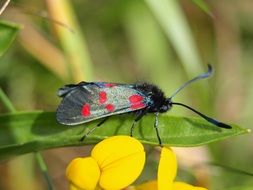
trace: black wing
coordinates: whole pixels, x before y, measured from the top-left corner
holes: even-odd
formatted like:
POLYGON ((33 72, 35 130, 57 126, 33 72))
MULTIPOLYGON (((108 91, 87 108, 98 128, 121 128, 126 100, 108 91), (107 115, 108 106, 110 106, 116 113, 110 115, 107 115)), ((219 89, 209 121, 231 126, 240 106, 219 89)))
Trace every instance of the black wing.
POLYGON ((59 89, 58 95, 63 98, 58 108, 56 117, 58 122, 63 124, 70 125, 74 125, 84 123, 101 118, 113 115, 130 112, 142 109, 148 106, 149 101, 144 94, 140 91, 134 89, 132 85, 120 84, 115 84, 102 82, 98 82, 90 83, 82 82, 76 85, 67 85, 59 89))

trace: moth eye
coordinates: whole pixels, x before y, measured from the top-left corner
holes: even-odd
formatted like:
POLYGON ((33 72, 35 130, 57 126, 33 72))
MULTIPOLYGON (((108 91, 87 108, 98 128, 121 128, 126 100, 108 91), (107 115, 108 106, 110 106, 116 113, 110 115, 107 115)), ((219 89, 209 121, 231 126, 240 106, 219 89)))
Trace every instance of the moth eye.
POLYGON ((168 111, 168 107, 169 106, 166 105, 162 106, 162 110, 166 111, 167 109, 168 111))

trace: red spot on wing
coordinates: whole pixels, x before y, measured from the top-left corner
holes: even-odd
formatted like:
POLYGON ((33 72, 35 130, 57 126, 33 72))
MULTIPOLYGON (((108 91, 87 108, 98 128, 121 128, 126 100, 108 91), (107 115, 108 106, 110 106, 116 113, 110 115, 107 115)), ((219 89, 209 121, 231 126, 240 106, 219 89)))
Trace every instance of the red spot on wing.
POLYGON ((143 98, 141 95, 135 94, 131 96, 130 95, 129 100, 131 104, 140 102, 144 99, 143 98))
POLYGON ((141 95, 135 94, 129 97, 130 104, 130 108, 134 110, 139 109, 146 107, 146 106, 143 102, 143 97, 141 95))
POLYGON ((105 91, 100 91, 99 94, 99 102, 100 104, 104 104, 107 100, 107 95, 105 91))
POLYGON ((88 104, 84 104, 82 108, 81 112, 84 117, 86 117, 90 116, 90 105, 88 104))
POLYGON ((139 109, 146 107, 146 105, 144 103, 141 102, 137 103, 131 104, 130 108, 134 110, 139 109))
POLYGON ((105 83, 105 85, 104 83, 105 87, 112 87, 116 86, 116 84, 110 83, 105 83))
POLYGON ((112 104, 108 104, 104 107, 108 110, 106 111, 113 112, 115 110, 115 106, 112 104))

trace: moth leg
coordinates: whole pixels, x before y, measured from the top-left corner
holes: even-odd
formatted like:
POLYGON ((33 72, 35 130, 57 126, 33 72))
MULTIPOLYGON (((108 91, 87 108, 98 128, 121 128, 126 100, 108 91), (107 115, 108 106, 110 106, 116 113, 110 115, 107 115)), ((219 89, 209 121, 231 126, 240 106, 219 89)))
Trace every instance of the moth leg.
POLYGON ((135 127, 135 125, 148 111, 148 107, 147 109, 141 110, 136 112, 136 118, 135 118, 131 128, 130 134, 131 138, 133 136, 133 132, 135 127))
POLYGON ((105 121, 110 117, 106 117, 94 127, 87 132, 80 140, 81 141, 82 141, 90 134, 96 129, 100 127, 104 122, 105 124, 105 121))
POLYGON ((97 124, 96 127, 98 127, 102 125, 104 122, 105 124, 105 120, 106 122, 109 117, 105 117, 102 121, 97 124))
POLYGON ((159 134, 158 125, 158 114, 160 113, 156 112, 155 115, 155 120, 154 127, 156 131, 157 138, 160 146, 162 145, 161 139, 159 134))

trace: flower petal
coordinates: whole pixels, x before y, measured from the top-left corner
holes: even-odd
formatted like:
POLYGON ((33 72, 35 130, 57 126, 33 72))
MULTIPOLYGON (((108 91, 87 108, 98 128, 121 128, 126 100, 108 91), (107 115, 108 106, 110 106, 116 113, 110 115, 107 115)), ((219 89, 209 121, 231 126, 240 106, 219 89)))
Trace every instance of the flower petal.
POLYGON ((155 180, 151 180, 153 181, 149 181, 145 183, 139 185, 135 187, 135 190, 157 190, 157 181, 155 180))
POLYGON ((172 189, 175 190, 180 190, 178 189, 183 190, 207 190, 206 188, 193 186, 183 182, 174 182, 172 186, 172 189))
POLYGON ((83 189, 78 187, 72 183, 70 183, 69 188, 69 190, 85 190, 83 189))
POLYGON ((145 155, 144 148, 141 143, 137 140, 131 137, 127 136, 115 136, 104 140, 96 145, 92 151, 91 155, 97 162, 99 166, 101 171, 101 175, 99 183, 102 188, 107 189, 121 189, 131 184, 140 174, 143 168, 145 161, 145 155))
POLYGON ((70 182, 70 189, 95 189, 97 185, 100 175, 100 170, 98 165, 96 161, 91 157, 87 157, 85 158, 77 158, 71 161, 66 170, 66 176, 67 178, 70 182))
POLYGON ((176 175, 177 171, 177 162, 176 157, 173 151, 169 148, 163 147, 161 153, 160 160, 158 168, 158 189, 161 190, 170 190, 172 189, 172 185, 176 175))

